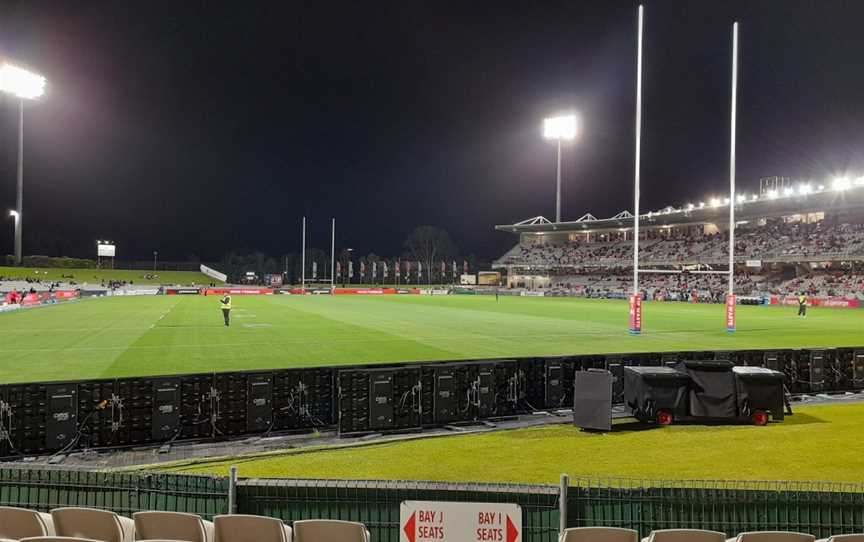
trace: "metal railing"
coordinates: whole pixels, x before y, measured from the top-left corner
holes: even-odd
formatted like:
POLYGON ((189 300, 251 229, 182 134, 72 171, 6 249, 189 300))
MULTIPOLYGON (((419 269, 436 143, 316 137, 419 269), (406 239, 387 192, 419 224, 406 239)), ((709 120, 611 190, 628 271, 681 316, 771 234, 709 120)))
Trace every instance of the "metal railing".
MULTIPOLYGON (((842 533, 864 532, 864 485, 828 482, 738 481, 684 481, 576 478, 571 480, 568 504, 568 526, 609 526, 635 529, 644 537, 653 530, 675 528, 707 529, 724 532, 729 536, 748 531, 780 530, 810 533, 819 538, 842 533)), ((674 469, 674 457, 670 459, 670 469, 674 469)))
MULTIPOLYGON (((275 517, 290 522, 305 519, 337 519, 364 523, 376 542, 398 542, 400 537, 400 504, 406 500, 520 504, 522 511, 523 542, 554 542, 563 527, 604 526, 630 528, 645 536, 656 529, 687 528, 721 531, 731 537, 743 531, 785 530, 809 533, 822 537, 844 533, 864 532, 864 484, 828 482, 672 480, 578 477, 570 479, 562 475, 562 485, 485 484, 400 481, 268 479, 240 479, 234 485, 233 474, 227 477, 146 473, 121 473, 52 469, 0 468, 0 504, 46 511, 60 506, 80 506, 112 510, 127 516, 145 509, 196 513, 208 519, 215 515, 235 512, 275 517)), ((670 458, 670 468, 674 468, 674 458, 670 458)))

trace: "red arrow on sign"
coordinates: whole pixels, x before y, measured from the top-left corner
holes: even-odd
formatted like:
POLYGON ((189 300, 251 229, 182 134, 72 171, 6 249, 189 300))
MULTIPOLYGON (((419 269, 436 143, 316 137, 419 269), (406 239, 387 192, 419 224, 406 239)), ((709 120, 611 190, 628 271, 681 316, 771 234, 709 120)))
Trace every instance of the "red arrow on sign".
MULTIPOLYGON (((506 542, 515 542, 519 536, 519 532, 511 520, 509 515, 507 515, 506 532, 506 542)), ((413 521, 413 515, 412 518, 413 521)))
POLYGON ((409 518, 406 522, 403 528, 403 531, 406 535, 409 541, 410 542, 415 542, 416 532, 416 521, 415 517, 417 512, 413 512, 409 518))

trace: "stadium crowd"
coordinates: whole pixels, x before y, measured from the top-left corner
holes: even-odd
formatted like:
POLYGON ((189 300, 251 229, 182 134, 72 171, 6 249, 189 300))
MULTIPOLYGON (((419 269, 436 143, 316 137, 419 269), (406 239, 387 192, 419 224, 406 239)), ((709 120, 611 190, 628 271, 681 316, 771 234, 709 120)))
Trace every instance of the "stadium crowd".
MULTIPOLYGON (((851 255, 864 256, 864 224, 827 224, 822 221, 810 224, 777 222, 755 227, 742 226, 736 233, 736 258, 787 259, 822 257, 829 259, 851 255)), ((502 265, 533 266, 580 266, 601 264, 620 265, 632 259, 632 240, 615 240, 609 241, 575 241, 564 244, 554 244, 541 241, 520 243, 497 262, 502 265)), ((691 235, 671 235, 640 241, 640 261, 659 263, 719 262, 725 260, 728 253, 728 236, 724 233, 691 235)))

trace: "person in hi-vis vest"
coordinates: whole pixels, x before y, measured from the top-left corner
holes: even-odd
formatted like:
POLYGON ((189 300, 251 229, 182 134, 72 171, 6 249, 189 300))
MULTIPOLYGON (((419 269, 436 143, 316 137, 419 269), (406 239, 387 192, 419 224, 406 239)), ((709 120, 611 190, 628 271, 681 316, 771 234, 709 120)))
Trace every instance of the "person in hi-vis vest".
POLYGON ((223 297, 221 298, 220 303, 224 319, 224 326, 230 326, 231 297, 229 293, 225 293, 223 297))
POLYGON ((806 317, 807 305, 807 296, 801 292, 798 297, 799 310, 798 311, 798 316, 806 317))

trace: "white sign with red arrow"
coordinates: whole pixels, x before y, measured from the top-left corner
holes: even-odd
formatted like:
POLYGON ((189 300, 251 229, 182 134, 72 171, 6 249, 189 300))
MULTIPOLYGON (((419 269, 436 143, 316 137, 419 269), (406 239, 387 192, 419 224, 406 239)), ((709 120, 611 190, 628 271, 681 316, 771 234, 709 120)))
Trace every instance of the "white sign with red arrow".
POLYGON ((425 501, 402 501, 400 508, 400 542, 522 542, 522 512, 520 505, 493 503, 438 502, 425 501))

